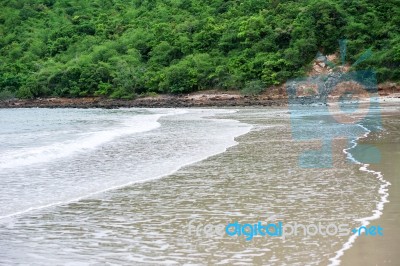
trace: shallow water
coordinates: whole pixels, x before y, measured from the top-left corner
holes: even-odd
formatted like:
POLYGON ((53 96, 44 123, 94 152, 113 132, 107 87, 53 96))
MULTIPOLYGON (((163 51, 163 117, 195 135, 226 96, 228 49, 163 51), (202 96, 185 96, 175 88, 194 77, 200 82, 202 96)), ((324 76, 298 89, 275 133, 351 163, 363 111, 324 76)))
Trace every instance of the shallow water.
MULTIPOLYGON (((154 111, 133 109, 112 111, 108 110, 59 110, 58 116, 53 114, 54 110, 32 110, 46 117, 53 116, 62 123, 63 112, 77 112, 70 117, 82 116, 83 122, 79 119, 57 127, 59 131, 78 130, 73 133, 66 133, 66 148, 71 138, 86 143, 86 138, 107 132, 119 132, 126 127, 130 116, 160 116, 158 120, 148 122, 159 124, 146 131, 123 134, 118 133, 107 141, 87 149, 83 143, 71 154, 60 156, 54 160, 13 165, 10 161, 0 172, 1 180, 6 180, 1 188, 0 199, 2 216, 9 216, 0 222, 0 261, 7 264, 28 263, 44 265, 65 264, 93 264, 100 263, 130 264, 137 262, 144 264, 228 264, 311 265, 328 264, 348 240, 349 236, 296 235, 283 239, 279 237, 256 237, 250 242, 241 237, 197 235, 188 229, 190 221, 197 226, 202 224, 253 223, 266 220, 274 214, 279 216, 275 219, 287 223, 348 224, 349 229, 362 225, 357 219, 370 216, 382 198, 378 191, 382 183, 372 174, 359 171, 360 166, 349 162, 342 150, 348 148, 348 138, 332 142, 333 168, 303 168, 298 157, 304 150, 321 147, 319 139, 303 139, 293 136, 293 118, 310 126, 309 130, 317 132, 324 126, 335 132, 353 130, 331 124, 326 113, 317 111, 311 116, 289 114, 287 109, 241 109, 235 113, 229 110, 163 110, 154 111), (28 209, 49 205, 33 212, 28 209), (65 204, 76 197, 81 199, 65 204), (220 119, 210 119, 214 114, 220 119), (86 122, 85 117, 94 119, 86 122), (25 211, 19 215, 11 215, 25 211)), ((2 132, 6 141, 12 134, 36 134, 28 126, 2 132)), ((17 141, 6 142, 6 147, 2 146, 2 155, 25 146, 17 141)), ((61 136, 51 138, 47 141, 43 133, 43 141, 37 145, 47 147, 60 140, 61 136)), ((364 133, 358 126, 350 135, 352 139, 364 133)), ((44 122, 34 127, 40 131, 44 122)), ((23 161, 16 156, 11 159, 23 161)))
POLYGON ((379 219, 371 221, 371 225, 384 227, 384 232, 383 236, 374 238, 368 237, 359 238, 350 250, 346 252, 342 259, 343 265, 398 265, 400 262, 398 252, 400 245, 400 145, 400 107, 395 105, 391 107, 389 103, 384 109, 382 113, 382 118, 383 126, 385 130, 384 137, 379 137, 372 133, 367 139, 363 139, 362 142, 377 147, 381 154, 382 158, 381 162, 377 164, 372 164, 370 168, 381 173, 391 184, 388 188, 388 203, 385 205, 383 213, 379 219))
POLYGON ((166 175, 175 171, 184 165, 194 162, 223 151, 228 147, 235 144, 233 137, 248 132, 250 126, 241 124, 233 120, 220 120, 206 119, 202 117, 231 111, 210 111, 204 110, 192 111, 159 109, 150 111, 136 109, 114 110, 70 110, 23 109, 19 110, 1 110, 1 114, 3 127, 0 132, 2 147, 0 151, 0 176, 2 183, 0 190, 0 218, 42 207, 63 203, 110 189, 136 182, 140 182, 166 175), (163 127, 156 121, 163 117, 163 127), (213 138, 209 140, 209 134, 213 134, 213 138))

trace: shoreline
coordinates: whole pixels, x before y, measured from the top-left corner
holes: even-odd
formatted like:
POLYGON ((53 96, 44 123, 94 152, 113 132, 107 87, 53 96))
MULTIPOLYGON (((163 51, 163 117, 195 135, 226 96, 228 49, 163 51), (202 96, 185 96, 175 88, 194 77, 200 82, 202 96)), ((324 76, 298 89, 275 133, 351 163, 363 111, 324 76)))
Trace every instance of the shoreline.
MULTIPOLYGON (((354 205, 337 193, 343 186, 355 187, 364 177, 356 173, 352 182, 345 177, 352 174, 352 170, 347 168, 347 162, 341 160, 343 154, 334 152, 338 167, 343 166, 344 172, 337 172, 333 169, 321 174, 320 169, 302 169, 298 167, 298 154, 306 147, 312 148, 316 143, 308 145, 298 142, 290 142, 293 138, 289 125, 289 115, 283 106, 270 113, 267 108, 252 109, 250 113, 232 114, 227 118, 254 125, 257 129, 237 138, 238 144, 222 153, 204 160, 164 178, 121 189, 116 193, 110 193, 105 200, 79 201, 51 212, 51 216, 54 220, 47 220, 50 212, 41 212, 37 215, 19 218, 21 222, 12 229, 4 229, 33 238, 39 234, 46 243, 54 244, 56 249, 44 252, 53 252, 55 260, 64 255, 56 250, 62 250, 65 244, 57 241, 60 230, 64 230, 64 221, 91 234, 90 228, 100 228, 104 220, 116 221, 121 213, 134 215, 124 219, 135 219, 134 228, 131 223, 124 227, 113 227, 114 233, 121 234, 132 240, 126 248, 133 249, 143 246, 142 237, 152 232, 163 232, 154 235, 154 239, 169 244, 171 248, 154 253, 152 248, 136 254, 143 257, 143 262, 155 262, 165 258, 174 259, 178 263, 197 263, 199 257, 210 264, 215 264, 223 260, 208 255, 208 250, 194 257, 186 254, 176 256, 175 249, 195 247, 204 242, 187 234, 181 234, 182 229, 195 214, 198 221, 209 221, 213 223, 226 222, 227 217, 217 213, 224 213, 232 207, 232 202, 240 202, 235 207, 236 213, 229 212, 228 219, 241 219, 263 217, 270 212, 279 213, 284 205, 286 218, 305 223, 310 221, 310 216, 317 217, 325 214, 338 220, 342 217, 358 211, 358 204, 354 205), (272 202, 277 199, 282 204, 259 204, 265 202, 272 202), (43 224, 50 229, 43 232, 40 228, 43 224), (338 183, 332 179, 343 177, 338 183), (142 199, 132 201, 132 197, 142 199), (158 223, 163 219, 168 222, 158 223), (290 143, 287 147, 281 144, 290 143), (294 171, 288 172, 285 167, 294 171), (317 177, 309 179, 309 175, 317 177), (103 209, 98 211, 100 204, 103 209), (248 156, 250 150, 253 156, 248 156), (234 191, 244 191, 235 194, 234 191), (285 181, 288 185, 282 186, 285 181)), ((331 238, 319 237, 309 240, 310 245, 304 245, 303 236, 289 238, 286 243, 279 241, 271 243, 271 253, 265 251, 265 243, 256 239, 248 248, 252 248, 255 254, 262 254, 262 258, 251 256, 247 257, 257 264, 269 263, 273 251, 276 256, 275 261, 284 264, 305 264, 313 258, 318 259, 320 264, 329 264, 327 251, 335 252, 341 245, 340 236, 333 242, 331 238), (288 252, 296 255, 288 258, 288 252)), ((359 265, 362 259, 360 253, 369 253, 364 246, 359 248, 360 241, 368 241, 369 248, 382 250, 385 245, 377 244, 376 240, 360 237, 351 249, 346 251, 341 259, 344 265, 359 265)), ((212 241, 211 252, 221 252, 219 256, 224 256, 224 250, 234 248, 231 253, 236 254, 243 251, 243 246, 239 247, 236 239, 229 238, 212 241)), ((82 240, 79 230, 71 231, 66 226, 65 233, 71 233, 71 244, 79 248, 70 251, 69 258, 80 251, 79 247, 85 247, 88 243, 82 240)), ((17 245, 6 249, 5 254, 12 254, 12 250, 23 248, 25 244, 17 245)), ((121 150, 131 154, 131 147, 135 147, 142 139, 128 147, 124 144, 121 150)), ((103 164, 104 160, 83 155, 91 161, 103 164)), ((107 246, 115 242, 115 238, 102 239, 107 246)), ((356 190, 351 190, 354 194, 367 196, 368 191, 358 194, 356 190)), ((365 261, 367 262, 376 260, 383 263, 379 256, 365 261)), ((392 231, 388 225, 381 224, 388 233, 392 231)), ((361 203, 370 198, 361 198, 354 203, 361 203)), ((98 257, 104 260, 101 254, 111 254, 103 251, 98 257)), ((171 128, 176 128, 175 124, 170 124, 171 128)), ((393 242, 393 250, 398 242, 393 242)), ((392 257, 396 251, 390 250, 392 257)), ((39 247, 37 252, 44 251, 39 247)), ((337 150, 342 147, 338 143, 337 150)), ((24 256, 17 259, 25 260, 24 256)), ((89 235, 91 239, 96 237, 89 235)))
POLYGON ((385 191, 379 191, 387 194, 386 201, 380 206, 380 210, 373 215, 378 214, 380 216, 369 221, 369 226, 376 226, 380 225, 384 230, 383 236, 375 237, 371 237, 365 236, 359 237, 343 255, 340 259, 343 265, 393 265, 397 263, 397 246, 400 240, 399 223, 400 212, 399 211, 400 203, 399 188, 400 190, 399 175, 399 167, 397 163, 400 157, 399 148, 399 136, 397 133, 399 128, 397 115, 398 111, 388 111, 383 110, 383 128, 387 129, 389 134, 382 137, 377 137, 377 134, 372 134, 363 139, 358 143, 373 145, 379 149, 381 153, 382 159, 380 163, 368 165, 370 170, 382 176, 386 182, 391 185, 384 187, 385 191))
POLYGON ((71 98, 40 98, 23 100, 19 99, 4 101, 0 101, 0 108, 101 108, 108 109, 136 107, 153 108, 165 107, 170 108, 195 107, 234 107, 257 106, 287 106, 287 99, 284 97, 256 96, 245 96, 237 94, 217 93, 197 93, 194 94, 174 96, 170 95, 161 95, 153 97, 144 97, 131 100, 112 99, 97 97, 71 98))
MULTIPOLYGON (((281 94, 264 94, 256 96, 245 96, 235 92, 204 91, 183 95, 159 95, 152 97, 140 97, 132 100, 114 99, 99 97, 65 98, 59 97, 55 97, 28 99, 16 99, 0 101, 0 109, 25 108, 80 108, 84 109, 93 108, 99 108, 110 109, 135 107, 144 108, 165 108, 206 107, 239 107, 262 106, 288 106, 288 99, 287 95, 281 94)), ((400 102, 400 93, 389 93, 379 91, 379 100, 381 103, 400 102)), ((299 97, 299 104, 309 104, 313 101, 303 95, 299 97)), ((365 96, 361 95, 354 98, 362 101, 366 100, 365 96)), ((336 100, 339 96, 331 96, 327 99, 336 100)))
MULTIPOLYGON (((380 200, 376 204, 376 209, 372 210, 372 215, 364 217, 358 219, 361 223, 360 227, 367 227, 376 220, 380 219, 383 214, 383 211, 386 204, 389 203, 388 196, 389 198, 388 187, 392 184, 387 180, 385 179, 383 174, 379 171, 370 168, 370 164, 364 163, 356 160, 351 152, 352 149, 361 144, 366 143, 370 140, 371 136, 372 131, 360 125, 368 131, 362 136, 351 142, 353 143, 353 146, 343 150, 347 157, 357 165, 360 166, 359 171, 373 174, 377 180, 379 180, 380 184, 378 192, 380 196, 380 200)), ((337 251, 334 257, 330 258, 330 265, 334 266, 339 265, 342 263, 343 258, 347 251, 353 248, 357 240, 360 236, 353 233, 343 245, 341 249, 337 251)))

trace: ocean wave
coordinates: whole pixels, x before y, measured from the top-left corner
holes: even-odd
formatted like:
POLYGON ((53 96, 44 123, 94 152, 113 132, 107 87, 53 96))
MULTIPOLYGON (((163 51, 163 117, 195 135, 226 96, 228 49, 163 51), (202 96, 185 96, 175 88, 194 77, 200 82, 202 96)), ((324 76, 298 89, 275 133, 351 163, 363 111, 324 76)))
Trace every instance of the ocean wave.
POLYGON ((53 160, 75 155, 75 154, 93 150, 106 143, 110 142, 116 138, 128 135, 152 130, 158 128, 161 124, 157 122, 160 117, 168 115, 178 114, 176 111, 162 114, 136 115, 132 117, 126 118, 120 121, 119 125, 111 129, 91 132, 86 132, 71 140, 53 143, 44 146, 21 148, 16 150, 4 152, 0 154, 0 169, 13 168, 48 162, 53 160))

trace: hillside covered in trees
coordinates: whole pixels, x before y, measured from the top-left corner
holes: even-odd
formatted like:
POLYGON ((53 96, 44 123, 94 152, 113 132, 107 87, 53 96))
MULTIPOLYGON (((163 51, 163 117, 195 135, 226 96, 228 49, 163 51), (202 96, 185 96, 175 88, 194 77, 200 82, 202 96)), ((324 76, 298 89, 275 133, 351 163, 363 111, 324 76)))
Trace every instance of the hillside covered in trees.
POLYGON ((311 0, 289 1, 267 0, 99 0, 0 0, 0 96, 26 98, 49 96, 78 97, 95 95, 116 98, 131 98, 144 93, 184 93, 205 89, 261 89, 282 83, 290 78, 304 75, 318 52, 329 54, 339 51, 338 39, 347 39, 347 60, 352 64, 366 49, 371 49, 373 56, 356 67, 376 69, 379 81, 400 80, 400 4, 398 0, 311 0))

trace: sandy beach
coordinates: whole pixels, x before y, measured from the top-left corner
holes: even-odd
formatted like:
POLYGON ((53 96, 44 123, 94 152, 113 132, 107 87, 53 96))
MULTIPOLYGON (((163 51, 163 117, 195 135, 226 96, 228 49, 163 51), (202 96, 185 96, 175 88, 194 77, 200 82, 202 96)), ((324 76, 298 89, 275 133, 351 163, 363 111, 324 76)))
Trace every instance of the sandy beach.
POLYGON ((382 172, 385 179, 391 182, 382 215, 376 210, 381 202, 380 187, 382 183, 374 174, 360 170, 360 165, 349 162, 344 150, 349 148, 347 139, 362 137, 366 129, 355 124, 343 125, 332 120, 332 114, 324 105, 306 106, 305 113, 302 106, 253 107, 235 108, 185 108, 181 109, 125 108, 111 110, 103 109, 52 109, 40 108, 2 109, 4 123, 10 128, 4 128, 0 136, 4 139, 0 177, 6 181, 2 188, 2 212, 6 217, 0 224, 0 257, 2 262, 12 264, 31 262, 41 264, 110 262, 117 264, 137 263, 151 265, 162 263, 183 264, 280 265, 284 264, 317 265, 398 265, 400 199, 399 194, 399 107, 397 98, 383 98, 379 109, 373 110, 381 116, 384 130, 359 141, 377 146, 382 154, 381 162, 367 168, 382 172), (385 235, 381 237, 359 236, 343 256, 337 254, 349 240, 349 235, 296 234, 286 238, 256 237, 249 242, 243 237, 198 234, 193 228, 205 228, 206 224, 255 223, 273 218, 287 224, 344 224, 349 228, 358 228, 361 224, 359 220, 374 214, 381 215, 369 225, 383 226, 385 235), (328 136, 332 150, 322 156, 317 153, 312 158, 314 162, 332 158, 332 167, 305 167, 300 160, 305 151, 322 149, 320 136, 328 136), (33 147, 30 134, 44 138, 33 147), (333 139, 332 132, 338 132, 342 138, 333 139), (16 199, 11 205, 9 198, 16 199))
POLYGON ((371 165, 370 168, 376 171, 380 171, 391 184, 389 188, 389 202, 385 204, 383 212, 380 218, 371 222, 371 225, 379 225, 384 228, 384 235, 379 237, 363 236, 358 238, 353 247, 345 252, 342 265, 399 265, 400 262, 398 252, 400 245, 400 156, 400 108, 399 104, 390 103, 390 99, 382 103, 382 119, 384 131, 383 136, 379 138, 376 134, 372 134, 367 138, 360 141, 360 143, 373 145, 378 148, 381 153, 382 159, 380 163, 371 165))

